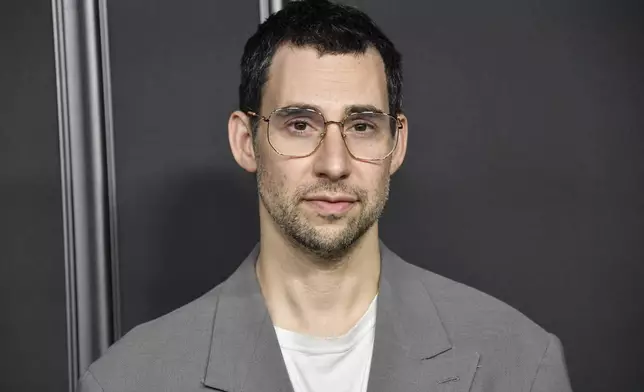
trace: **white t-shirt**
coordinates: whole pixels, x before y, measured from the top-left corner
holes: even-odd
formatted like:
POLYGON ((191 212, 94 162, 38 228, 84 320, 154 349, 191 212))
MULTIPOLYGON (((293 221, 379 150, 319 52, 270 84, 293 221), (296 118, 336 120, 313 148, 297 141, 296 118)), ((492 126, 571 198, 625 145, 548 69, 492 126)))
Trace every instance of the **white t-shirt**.
POLYGON ((366 312, 354 327, 342 336, 330 338, 320 338, 301 334, 275 327, 277 336, 292 385, 295 392, 366 392, 372 356, 375 330, 376 312, 376 297, 372 302, 366 312))

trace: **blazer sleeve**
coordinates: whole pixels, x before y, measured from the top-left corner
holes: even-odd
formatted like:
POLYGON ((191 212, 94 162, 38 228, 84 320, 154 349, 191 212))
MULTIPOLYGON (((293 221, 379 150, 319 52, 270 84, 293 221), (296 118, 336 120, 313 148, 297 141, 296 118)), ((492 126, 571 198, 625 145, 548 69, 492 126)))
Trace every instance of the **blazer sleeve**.
POLYGON ((549 344, 541 360, 535 377, 532 384, 531 392, 573 392, 568 375, 563 349, 561 342, 555 335, 551 334, 549 344))
POLYGON ((90 371, 88 370, 80 380, 77 388, 77 392, 104 392, 103 388, 101 387, 96 379, 90 371))

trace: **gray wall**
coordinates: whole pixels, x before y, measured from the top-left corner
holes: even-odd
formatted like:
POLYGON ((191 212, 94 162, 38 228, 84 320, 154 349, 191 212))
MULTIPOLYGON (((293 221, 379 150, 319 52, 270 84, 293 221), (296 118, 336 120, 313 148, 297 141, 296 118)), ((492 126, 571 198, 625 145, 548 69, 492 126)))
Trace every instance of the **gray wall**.
POLYGON ((257 218, 253 177, 242 174, 231 157, 227 144, 227 117, 236 108, 239 73, 238 65, 244 44, 259 22, 259 9, 257 0, 215 1, 206 0, 168 1, 129 0, 108 2, 118 211, 118 233, 122 328, 125 332, 140 323, 176 308, 206 291, 229 275, 257 239, 257 218))
MULTIPOLYGON (((350 0, 369 12, 397 44, 405 57, 405 108, 410 121, 410 143, 407 162, 393 180, 391 200, 382 222, 382 236, 391 248, 409 261, 475 287, 510 303, 563 340, 574 388, 579 391, 640 390, 644 384, 638 353, 644 349, 639 335, 644 328, 643 288, 644 264, 644 158, 640 155, 644 124, 644 15, 640 1, 576 0, 512 1, 350 0)), ((108 1, 115 141, 120 297, 123 332, 184 304, 225 279, 258 239, 255 179, 238 168, 230 155, 226 132, 227 114, 236 108, 239 58, 245 41, 259 21, 257 0, 114 1, 108 1)), ((67 387, 63 237, 51 2, 11 2, 0 5, 0 301, 1 391, 35 390, 64 391, 67 387)))
POLYGON ((68 386, 65 296, 65 281, 56 92, 51 1, 15 1, 0 2, 0 313, 0 370, 0 391, 66 391, 68 386))

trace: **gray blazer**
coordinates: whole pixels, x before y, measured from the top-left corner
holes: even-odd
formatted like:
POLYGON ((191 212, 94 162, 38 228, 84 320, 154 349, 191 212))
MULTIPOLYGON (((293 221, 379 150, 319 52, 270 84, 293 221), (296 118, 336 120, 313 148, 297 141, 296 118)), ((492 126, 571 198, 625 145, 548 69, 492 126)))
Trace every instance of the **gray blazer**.
MULTIPOLYGON (((381 244, 381 270, 373 357, 368 384, 368 392, 567 392, 571 390, 560 341, 513 308, 481 292, 407 263, 381 244)), ((197 300, 160 318, 136 327, 110 348, 106 354, 92 365, 80 381, 80 392, 162 392, 222 391, 231 392, 293 392, 273 327, 254 272, 258 251, 257 246, 231 277, 197 300)))

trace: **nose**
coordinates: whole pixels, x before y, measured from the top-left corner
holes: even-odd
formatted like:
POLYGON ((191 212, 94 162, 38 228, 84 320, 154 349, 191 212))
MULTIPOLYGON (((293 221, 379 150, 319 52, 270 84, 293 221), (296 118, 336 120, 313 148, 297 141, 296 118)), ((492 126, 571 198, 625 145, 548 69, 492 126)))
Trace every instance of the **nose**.
POLYGON ((336 181, 347 178, 351 171, 351 157, 347 149, 344 141, 340 124, 334 123, 329 123, 326 130, 326 134, 320 146, 314 155, 314 167, 315 175, 321 177, 327 177, 329 180, 336 181))

